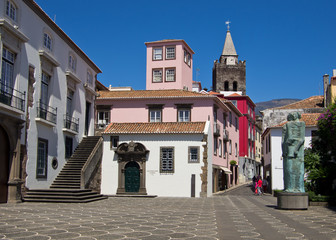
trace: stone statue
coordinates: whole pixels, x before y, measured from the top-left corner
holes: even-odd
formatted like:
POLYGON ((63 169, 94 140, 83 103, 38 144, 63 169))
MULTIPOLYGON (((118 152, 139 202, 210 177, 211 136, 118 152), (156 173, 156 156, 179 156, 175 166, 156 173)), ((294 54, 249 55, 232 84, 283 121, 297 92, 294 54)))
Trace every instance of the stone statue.
POLYGON ((282 152, 283 160, 284 182, 284 191, 292 193, 305 193, 304 186, 304 147, 305 127, 305 123, 299 120, 301 117, 300 113, 296 112, 290 113, 287 117, 288 122, 283 126, 282 133, 282 152))

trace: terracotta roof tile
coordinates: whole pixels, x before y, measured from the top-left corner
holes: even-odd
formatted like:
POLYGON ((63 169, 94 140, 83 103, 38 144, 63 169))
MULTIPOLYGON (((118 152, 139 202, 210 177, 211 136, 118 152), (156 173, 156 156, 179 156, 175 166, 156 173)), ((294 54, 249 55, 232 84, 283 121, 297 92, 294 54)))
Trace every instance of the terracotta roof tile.
POLYGON ((103 134, 200 134, 204 132, 205 122, 158 122, 156 123, 111 123, 106 129, 103 134))
POLYGON ((237 93, 234 93, 228 96, 243 96, 237 93))
POLYGON ((299 109, 316 108, 322 108, 324 107, 323 104, 324 97, 322 96, 313 96, 306 99, 293 103, 283 106, 275 108, 273 109, 299 109))
POLYGON ((166 97, 172 98, 191 97, 214 98, 215 96, 190 91, 182 90, 133 90, 131 91, 99 91, 98 94, 99 94, 98 99, 115 99, 134 98, 134 99, 141 98, 168 98, 166 97))
MULTIPOLYGON (((307 127, 308 126, 317 126, 318 119, 321 114, 322 113, 303 113, 301 116, 301 117, 300 121, 304 121, 307 127)), ((289 121, 286 121, 276 126, 273 127, 281 127, 287 123, 289 121)))

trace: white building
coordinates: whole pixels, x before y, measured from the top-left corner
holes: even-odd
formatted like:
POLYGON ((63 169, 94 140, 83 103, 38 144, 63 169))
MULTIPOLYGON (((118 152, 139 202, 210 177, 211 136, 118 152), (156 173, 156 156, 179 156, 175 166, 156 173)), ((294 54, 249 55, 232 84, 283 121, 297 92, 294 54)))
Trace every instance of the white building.
POLYGON ((21 178, 25 183, 26 188, 48 188, 64 164, 84 135, 94 135, 94 115, 95 83, 96 77, 101 71, 92 61, 46 14, 33 0, 0 0, 0 47, 2 55, 1 61, 0 134, 0 139, 8 149, 0 149, 5 154, 1 158, 0 163, 1 175, 5 176, 1 181, 1 190, 2 202, 20 200, 21 178), (20 156, 23 160, 23 168, 22 175, 20 175, 20 156))
MULTIPOLYGON (((282 124, 272 127, 267 128, 264 132, 262 136, 263 142, 264 170, 264 177, 270 176, 271 180, 271 190, 281 190, 284 188, 283 177, 283 168, 282 145, 282 127, 286 122, 282 123, 282 124)), ((305 132, 305 138, 304 147, 306 148, 311 147, 311 140, 315 133, 313 132, 317 130, 317 120, 320 115, 319 113, 304 113, 301 117, 301 121, 304 121, 306 125, 305 132)))
POLYGON ((211 147, 208 148, 210 136, 209 122, 177 122, 171 123, 158 122, 156 123, 111 123, 107 128, 103 134, 104 144, 104 152, 102 162, 102 174, 101 193, 106 195, 125 194, 143 194, 174 197, 191 197, 212 196, 212 161, 207 156, 211 154, 211 147))

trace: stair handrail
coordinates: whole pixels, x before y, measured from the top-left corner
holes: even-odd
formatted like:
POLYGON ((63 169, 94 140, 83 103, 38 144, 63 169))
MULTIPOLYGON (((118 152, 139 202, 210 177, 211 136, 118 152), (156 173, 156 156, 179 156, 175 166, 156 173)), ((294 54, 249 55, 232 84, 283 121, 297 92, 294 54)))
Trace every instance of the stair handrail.
POLYGON ((81 170, 81 177, 80 188, 85 190, 86 186, 90 180, 92 175, 95 171, 98 163, 101 159, 102 154, 102 150, 103 144, 102 145, 103 139, 104 138, 100 137, 97 143, 91 152, 86 162, 83 166, 81 170))

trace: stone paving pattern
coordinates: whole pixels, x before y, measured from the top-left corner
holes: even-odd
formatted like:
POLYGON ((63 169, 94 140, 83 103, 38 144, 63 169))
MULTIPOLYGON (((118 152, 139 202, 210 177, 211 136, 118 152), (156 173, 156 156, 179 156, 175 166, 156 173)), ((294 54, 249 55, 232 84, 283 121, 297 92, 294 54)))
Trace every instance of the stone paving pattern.
POLYGON ((53 239, 78 239, 82 240, 105 239, 153 239, 157 240, 174 239, 273 239, 336 239, 336 209, 321 207, 311 207, 306 211, 279 210, 275 208, 277 199, 269 195, 254 196, 249 186, 242 186, 231 191, 208 198, 110 198, 106 200, 83 204, 28 203, 12 204, 0 204, 0 239, 32 239, 36 240, 53 239))

